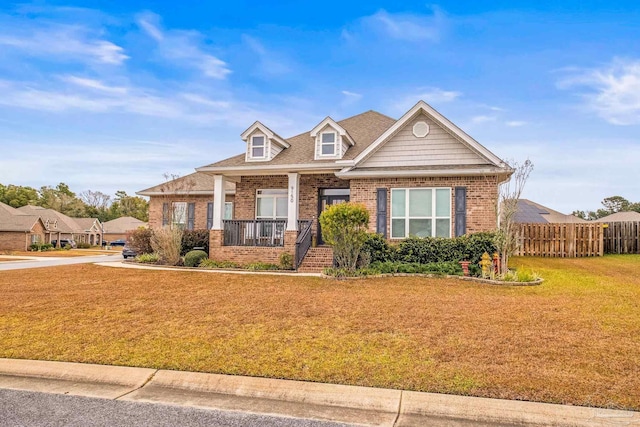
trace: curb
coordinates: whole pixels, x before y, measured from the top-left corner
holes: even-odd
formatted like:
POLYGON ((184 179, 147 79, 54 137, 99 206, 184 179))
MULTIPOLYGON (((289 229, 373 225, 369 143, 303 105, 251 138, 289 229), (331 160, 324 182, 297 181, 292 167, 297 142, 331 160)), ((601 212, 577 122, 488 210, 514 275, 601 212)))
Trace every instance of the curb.
POLYGON ((273 275, 280 276, 303 277, 321 277, 320 273, 308 273, 286 272, 275 270, 259 270, 253 271, 236 269, 238 270, 224 269, 210 269, 190 267, 163 266, 153 265, 148 265, 127 261, 114 261, 110 262, 94 262, 95 265, 106 267, 134 269, 149 270, 176 271, 181 271, 207 273, 224 274, 255 275, 273 275))
POLYGON ((298 381, 114 366, 42 361, 5 359, 0 358, 0 387, 5 388, 121 400, 178 405, 211 409, 238 411, 375 426, 403 427, 433 425, 475 426, 480 425, 496 425, 598 427, 640 425, 640 412, 450 395, 298 381))

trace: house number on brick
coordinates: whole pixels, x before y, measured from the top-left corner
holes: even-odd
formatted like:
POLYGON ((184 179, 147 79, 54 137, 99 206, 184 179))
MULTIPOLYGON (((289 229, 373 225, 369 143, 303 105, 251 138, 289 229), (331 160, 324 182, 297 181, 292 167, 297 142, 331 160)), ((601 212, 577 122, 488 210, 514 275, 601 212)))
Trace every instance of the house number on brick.
POLYGON ((290 202, 293 203, 294 201, 294 188, 295 187, 291 186, 290 198, 290 202))

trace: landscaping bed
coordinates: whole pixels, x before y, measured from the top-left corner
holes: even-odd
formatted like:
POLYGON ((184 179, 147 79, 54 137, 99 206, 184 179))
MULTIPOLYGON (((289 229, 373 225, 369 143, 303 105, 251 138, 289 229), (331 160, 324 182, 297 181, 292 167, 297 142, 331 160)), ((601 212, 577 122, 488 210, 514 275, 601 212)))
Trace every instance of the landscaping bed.
POLYGON ((216 274, 195 275, 179 271, 121 270, 85 265, 2 272, 0 284, 0 357, 69 361, 247 375, 515 399, 640 410, 640 344, 640 277, 637 273, 640 256, 611 256, 587 259, 515 259, 514 266, 538 271, 545 281, 541 286, 521 287, 482 286, 451 278, 399 277, 370 278, 354 281, 329 281, 311 277, 216 274))

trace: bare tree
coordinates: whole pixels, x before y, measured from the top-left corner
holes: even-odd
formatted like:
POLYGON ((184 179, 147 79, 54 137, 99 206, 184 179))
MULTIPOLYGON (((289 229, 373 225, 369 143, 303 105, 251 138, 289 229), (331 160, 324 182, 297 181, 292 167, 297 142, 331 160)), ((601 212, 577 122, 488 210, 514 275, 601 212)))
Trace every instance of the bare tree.
POLYGON ((514 171, 510 179, 501 185, 499 189, 498 210, 498 221, 497 246, 502 258, 501 262, 500 273, 503 274, 508 271, 508 261, 518 247, 518 235, 516 225, 514 221, 516 213, 518 209, 518 202, 529 176, 533 169, 533 163, 528 159, 521 164, 515 161, 511 162, 514 171))
POLYGON ((80 198, 85 204, 98 210, 104 210, 110 206, 112 197, 99 191, 86 190, 80 194, 80 198))

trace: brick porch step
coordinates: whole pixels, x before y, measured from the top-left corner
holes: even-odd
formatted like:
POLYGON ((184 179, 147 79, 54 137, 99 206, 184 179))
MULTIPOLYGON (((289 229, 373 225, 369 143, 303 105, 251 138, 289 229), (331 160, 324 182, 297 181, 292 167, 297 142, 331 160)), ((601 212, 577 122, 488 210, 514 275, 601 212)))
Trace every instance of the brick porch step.
POLYGON ((319 246, 310 248, 298 270, 300 272, 322 272, 326 267, 330 267, 333 263, 333 251, 331 247, 327 246, 319 246))

